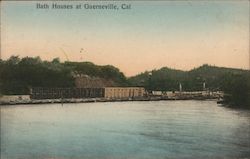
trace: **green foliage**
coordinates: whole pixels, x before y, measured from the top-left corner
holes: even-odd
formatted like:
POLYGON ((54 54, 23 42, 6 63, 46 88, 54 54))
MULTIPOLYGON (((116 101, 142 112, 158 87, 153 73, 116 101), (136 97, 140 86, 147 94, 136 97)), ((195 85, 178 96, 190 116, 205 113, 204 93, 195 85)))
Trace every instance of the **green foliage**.
POLYGON ((22 59, 17 56, 13 56, 5 61, 0 59, 0 94, 28 94, 31 87, 45 87, 49 88, 56 87, 74 87, 74 75, 79 74, 83 74, 94 77, 98 77, 113 81, 118 86, 140 86, 144 87, 148 90, 172 91, 179 90, 179 83, 181 83, 184 91, 198 91, 203 90, 203 83, 206 82, 206 87, 210 90, 221 90, 225 92, 225 101, 233 105, 245 105, 249 107, 250 103, 250 75, 249 71, 238 69, 227 68, 204 65, 189 71, 182 71, 164 67, 158 70, 147 71, 127 79, 119 69, 111 65, 101 66, 96 65, 90 62, 68 62, 62 63, 59 58, 56 58, 51 61, 43 61, 38 57, 33 58, 29 57, 22 58, 22 59))
POLYGON ((248 70, 235 69, 203 65, 203 66, 196 68, 189 71, 184 71, 176 70, 164 67, 158 70, 154 70, 150 72, 145 72, 130 78, 129 79, 130 84, 137 86, 142 86, 149 90, 155 90, 170 91, 179 90, 179 83, 181 83, 184 91, 199 91, 203 90, 203 83, 206 82, 206 88, 213 91, 219 90, 225 92, 225 102, 231 105, 240 106, 250 107, 250 74, 248 70))
POLYGON ((245 74, 227 74, 224 76, 222 88, 225 93, 225 102, 231 105, 232 106, 236 106, 236 107, 240 106, 250 108, 250 72, 249 72, 245 74))
POLYGON ((38 57, 35 58, 27 57, 21 59, 17 57, 11 57, 6 61, 2 61, 0 69, 0 89, 3 94, 28 94, 31 87, 66 87, 73 86, 73 79, 71 75, 71 71, 60 63, 56 63, 43 61, 38 57))
POLYGON ((139 86, 143 86, 148 89, 151 90, 159 90, 168 91, 179 90, 179 83, 181 83, 184 91, 199 91, 203 90, 203 85, 204 81, 206 83, 206 87, 210 89, 211 90, 222 90, 221 85, 222 87, 223 81, 224 80, 222 80, 227 73, 238 74, 243 74, 247 72, 245 70, 225 68, 206 65, 202 66, 189 71, 183 71, 172 69, 165 67, 158 70, 154 70, 150 72, 145 72, 135 76, 134 76, 128 79, 131 85, 139 86))
POLYGON ((119 69, 113 66, 109 65, 103 66, 99 66, 94 64, 90 62, 67 62, 66 61, 65 66, 71 68, 72 71, 76 74, 85 74, 94 77, 98 77, 113 81, 118 85, 123 86, 128 84, 125 76, 123 73, 119 71, 119 69))
POLYGON ((29 89, 32 87, 44 87, 48 88, 57 87, 74 87, 74 74, 84 74, 95 77, 99 77, 110 80, 114 81, 118 85, 127 85, 127 80, 123 73, 119 71, 120 70, 110 65, 104 66, 97 66, 90 62, 69 62, 61 63, 59 58, 54 58, 51 62, 47 61, 43 61, 38 57, 33 58, 31 57, 26 57, 21 59, 17 56, 11 56, 8 60, 4 61, 0 60, 0 94, 29 94, 29 89))
POLYGON ((179 83, 181 83, 185 78, 185 73, 184 71, 176 70, 165 67, 162 68, 158 70, 153 70, 150 72, 147 71, 136 76, 129 78, 129 82, 133 85, 138 86, 142 86, 149 90, 159 90, 163 91, 170 90, 177 90, 179 87, 179 83))
POLYGON ((202 88, 202 83, 205 82, 208 89, 209 88, 211 90, 222 90, 221 86, 222 86, 224 81, 223 80, 227 74, 236 74, 234 75, 240 74, 244 74, 248 71, 245 70, 228 68, 211 66, 207 65, 204 65, 200 67, 192 70, 188 72, 189 80, 189 81, 192 85, 193 83, 192 88, 196 90, 202 88))

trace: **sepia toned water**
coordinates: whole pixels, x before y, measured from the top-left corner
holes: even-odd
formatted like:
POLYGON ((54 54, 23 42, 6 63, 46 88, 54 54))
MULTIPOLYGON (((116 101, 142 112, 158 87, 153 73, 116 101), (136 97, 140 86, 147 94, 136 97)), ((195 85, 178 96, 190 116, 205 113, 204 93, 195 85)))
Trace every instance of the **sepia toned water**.
POLYGON ((236 110, 218 106, 215 101, 148 101, 146 102, 128 102, 64 104, 33 105, 1 106, 1 159, 71 159, 94 158, 250 158, 250 110, 236 110))

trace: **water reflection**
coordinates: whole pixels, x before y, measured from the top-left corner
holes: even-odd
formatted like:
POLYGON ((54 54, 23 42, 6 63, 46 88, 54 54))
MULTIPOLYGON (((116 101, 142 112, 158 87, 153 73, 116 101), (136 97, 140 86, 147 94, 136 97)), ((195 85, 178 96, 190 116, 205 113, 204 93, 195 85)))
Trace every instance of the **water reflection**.
POLYGON ((236 110, 217 106, 216 102, 212 101, 159 101, 155 102, 88 103, 80 104, 66 104, 62 107, 59 105, 41 105, 27 106, 1 107, 1 140, 1 158, 84 158, 246 158, 250 156, 250 112, 245 110, 236 110))

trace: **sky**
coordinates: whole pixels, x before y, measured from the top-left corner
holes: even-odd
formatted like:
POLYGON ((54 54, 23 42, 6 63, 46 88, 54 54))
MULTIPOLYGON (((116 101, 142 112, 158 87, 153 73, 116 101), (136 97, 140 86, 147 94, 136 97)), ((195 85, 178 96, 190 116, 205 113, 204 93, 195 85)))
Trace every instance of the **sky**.
POLYGON ((13 55, 17 55, 21 57, 32 56, 32 57, 39 56, 44 60, 51 60, 58 57, 63 61, 89 61, 99 65, 113 65, 119 68, 127 76, 131 76, 149 70, 167 67, 184 70, 189 70, 203 64, 246 69, 250 68, 249 47, 250 1, 246 0, 236 1, 232 0, 208 1, 182 1, 177 1, 94 1, 12 1, 1 1, 1 58, 5 60, 13 55), (92 5, 113 4, 119 6, 123 4, 131 5, 131 9, 105 10, 69 9, 37 9, 37 3, 43 4, 47 3, 51 7, 52 3, 64 5, 90 4, 92 5))

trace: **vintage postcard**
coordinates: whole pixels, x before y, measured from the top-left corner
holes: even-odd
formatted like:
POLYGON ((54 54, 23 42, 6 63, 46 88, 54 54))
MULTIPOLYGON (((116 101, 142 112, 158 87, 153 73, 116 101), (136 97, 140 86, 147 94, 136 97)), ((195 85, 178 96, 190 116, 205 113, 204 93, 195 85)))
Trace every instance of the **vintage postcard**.
POLYGON ((163 159, 185 159, 189 158, 200 159, 246 159, 250 158, 250 0, 116 0, 56 0, 12 1, 2 0, 0 4, 1 31, 0 47, 0 159, 163 159))

